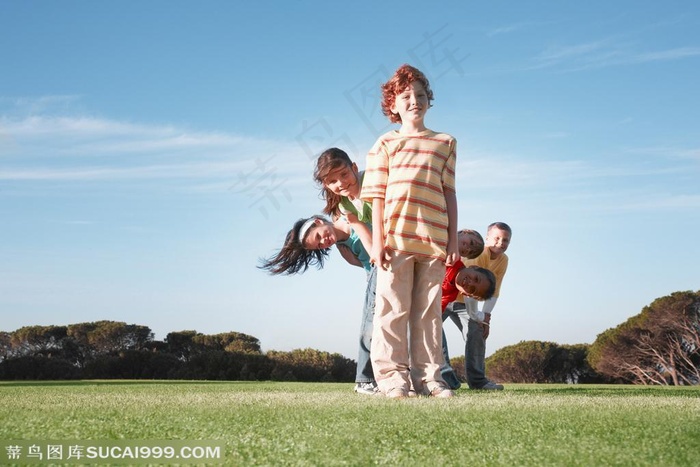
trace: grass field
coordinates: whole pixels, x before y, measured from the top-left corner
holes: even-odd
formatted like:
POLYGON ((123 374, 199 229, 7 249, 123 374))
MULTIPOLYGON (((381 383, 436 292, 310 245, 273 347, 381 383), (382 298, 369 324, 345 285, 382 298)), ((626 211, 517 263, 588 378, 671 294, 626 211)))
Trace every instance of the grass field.
POLYGON ((671 388, 626 386, 508 385, 503 392, 478 392, 461 389, 453 399, 422 398, 399 400, 355 395, 350 384, 247 382, 85 381, 77 382, 0 382, 0 440, 214 440, 225 442, 225 465, 509 465, 611 465, 700 466, 700 387, 671 388))

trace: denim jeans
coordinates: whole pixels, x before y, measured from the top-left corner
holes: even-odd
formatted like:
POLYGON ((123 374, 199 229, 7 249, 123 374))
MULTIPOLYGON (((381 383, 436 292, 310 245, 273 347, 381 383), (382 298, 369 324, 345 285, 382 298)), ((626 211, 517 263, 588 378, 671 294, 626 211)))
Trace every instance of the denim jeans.
POLYGON ((359 340, 359 350, 355 382, 357 383, 370 382, 375 382, 370 356, 371 341, 373 329, 373 323, 376 295, 376 287, 377 271, 374 265, 367 274, 367 282, 364 307, 363 312, 359 340))
POLYGON ((458 378, 456 374, 450 364, 450 360, 446 338, 446 336, 443 327, 442 334, 442 347, 444 362, 440 369, 441 375, 443 379, 449 388, 455 390, 461 388, 461 383, 458 378))
MULTIPOLYGON (((461 332, 465 341, 465 366, 468 384, 471 389, 479 389, 489 382, 485 374, 485 341, 483 335, 483 328, 481 324, 470 319, 464 303, 460 302, 453 302, 448 304, 443 314, 443 323, 448 317, 452 320, 461 332)), ((449 363, 449 358, 447 350, 447 344, 443 331, 443 354, 445 357, 445 363, 441 369, 441 373, 446 382, 457 378, 453 370, 449 363)))

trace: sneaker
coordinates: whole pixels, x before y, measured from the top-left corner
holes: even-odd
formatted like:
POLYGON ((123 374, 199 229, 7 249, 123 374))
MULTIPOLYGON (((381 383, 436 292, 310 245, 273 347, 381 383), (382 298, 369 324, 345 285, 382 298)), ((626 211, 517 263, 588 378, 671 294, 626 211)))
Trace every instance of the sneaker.
POLYGON ((440 398, 450 398, 455 396, 455 393, 450 389, 444 386, 437 386, 431 391, 430 392, 430 396, 440 398))
POLYGON ((503 390, 504 386, 500 384, 495 383, 489 380, 486 384, 479 388, 477 389, 482 390, 503 390))
POLYGON ((378 388, 375 382, 361 382, 355 384, 354 391, 355 393, 365 395, 376 395, 379 393, 378 388))
POLYGON ((405 388, 401 387, 396 387, 386 392, 386 397, 393 399, 403 399, 407 397, 408 397, 408 392, 405 388))
POLYGON ((418 397, 418 393, 415 390, 411 389, 409 390, 408 390, 407 394, 409 398, 414 398, 418 397))

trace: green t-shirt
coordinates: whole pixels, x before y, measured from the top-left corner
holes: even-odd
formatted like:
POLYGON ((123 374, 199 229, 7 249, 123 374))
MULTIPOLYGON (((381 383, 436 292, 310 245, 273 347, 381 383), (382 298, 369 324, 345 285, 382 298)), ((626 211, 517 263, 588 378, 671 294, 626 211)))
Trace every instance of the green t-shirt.
MULTIPOLYGON (((346 197, 342 197, 340 204, 340 211, 344 214, 351 213, 355 214, 360 222, 367 224, 371 226, 372 222, 372 208, 370 204, 358 198, 351 200, 346 197)), ((359 173, 359 182, 361 185, 364 177, 364 171, 359 173)))
POLYGON ((372 208, 368 203, 358 198, 351 200, 347 197, 343 197, 340 203, 340 209, 343 214, 350 213, 357 215, 359 221, 366 224, 371 225, 372 219, 372 208))

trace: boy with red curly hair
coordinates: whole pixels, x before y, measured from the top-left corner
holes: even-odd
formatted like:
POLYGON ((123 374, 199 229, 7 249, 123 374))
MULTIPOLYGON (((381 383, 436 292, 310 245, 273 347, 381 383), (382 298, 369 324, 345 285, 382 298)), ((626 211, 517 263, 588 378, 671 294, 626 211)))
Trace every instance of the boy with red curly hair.
POLYGON ((434 98, 428 80, 421 71, 409 65, 402 65, 389 81, 382 85, 382 110, 392 123, 401 123, 401 128, 381 135, 368 154, 364 181, 360 197, 372 204, 372 221, 373 237, 370 261, 378 267, 375 313, 371 352, 372 363, 379 390, 391 399, 407 397, 412 386, 422 394, 438 397, 451 397, 455 394, 447 387, 440 374, 442 322, 441 315, 441 285, 445 276, 445 265, 453 265, 459 258, 457 234, 457 205, 455 187, 456 139, 448 134, 435 132, 425 127, 424 118, 434 98))

